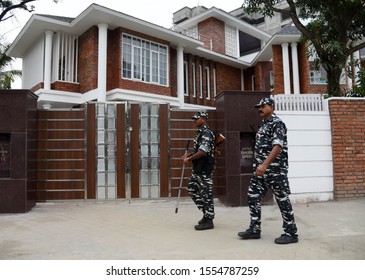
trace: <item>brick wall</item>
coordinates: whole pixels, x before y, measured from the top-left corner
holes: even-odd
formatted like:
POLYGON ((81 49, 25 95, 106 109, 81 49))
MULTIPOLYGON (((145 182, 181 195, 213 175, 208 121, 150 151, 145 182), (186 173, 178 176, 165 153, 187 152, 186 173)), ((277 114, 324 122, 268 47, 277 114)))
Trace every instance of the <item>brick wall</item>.
POLYGON ((206 20, 198 23, 198 29, 199 35, 204 34, 204 35, 200 37, 200 40, 204 42, 204 48, 205 48, 209 49, 218 53, 225 54, 225 39, 224 41, 225 35, 224 22, 221 21, 215 18, 210 18, 206 20))
POLYGON ((341 99, 329 99, 329 107, 331 119, 332 139, 332 145, 334 176, 334 197, 336 198, 365 197, 365 107, 365 99, 357 99, 353 98, 341 99))
POLYGON ((274 87, 273 94, 277 94, 284 93, 284 75, 283 71, 282 54, 282 49, 280 45, 274 45, 272 46, 273 58, 273 65, 274 83, 274 87))
POLYGON ((78 53, 79 61, 78 65, 79 67, 78 72, 79 74, 80 92, 84 93, 97 88, 97 84, 98 66, 97 68, 98 60, 98 27, 94 26, 79 37, 79 55, 78 53))
MULTIPOLYGON (((299 66, 300 88, 300 93, 302 94, 311 93, 309 94, 318 93, 326 93, 326 85, 316 85, 310 83, 310 72, 309 65, 306 48, 304 44, 298 44, 298 60, 299 66)), ((274 83, 274 94, 279 94, 284 93, 284 81, 283 64, 282 49, 281 45, 273 45, 272 49, 273 51, 273 61, 274 83)), ((289 47, 290 78, 292 82, 293 80, 292 74, 293 70, 291 56, 291 48, 289 47)), ((291 84, 291 92, 293 92, 293 84, 291 84)))

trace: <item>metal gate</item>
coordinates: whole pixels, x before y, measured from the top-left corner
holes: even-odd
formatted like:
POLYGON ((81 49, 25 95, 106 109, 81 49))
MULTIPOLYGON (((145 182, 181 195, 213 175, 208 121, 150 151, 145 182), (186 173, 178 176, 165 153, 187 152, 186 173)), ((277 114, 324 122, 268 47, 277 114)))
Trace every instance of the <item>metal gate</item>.
MULTIPOLYGON (((170 111, 169 104, 108 102, 101 103, 96 102, 86 104, 84 109, 54 110, 38 110, 37 173, 37 200, 78 199, 94 199, 105 200, 137 198, 151 199, 163 197, 176 196, 181 168, 181 156, 184 150, 186 140, 194 137, 196 130, 191 120, 192 111, 170 111)), ((215 126, 215 120, 213 112, 210 118, 210 126, 215 126)), ((189 166, 185 175, 185 181, 189 174, 189 166)))
POLYGON ((37 186, 36 197, 37 201, 63 199, 83 199, 85 196, 85 132, 85 109, 61 110, 56 110, 38 110, 37 125, 37 134, 36 151, 29 151, 36 153, 36 162, 31 166, 36 166, 37 172, 37 186))

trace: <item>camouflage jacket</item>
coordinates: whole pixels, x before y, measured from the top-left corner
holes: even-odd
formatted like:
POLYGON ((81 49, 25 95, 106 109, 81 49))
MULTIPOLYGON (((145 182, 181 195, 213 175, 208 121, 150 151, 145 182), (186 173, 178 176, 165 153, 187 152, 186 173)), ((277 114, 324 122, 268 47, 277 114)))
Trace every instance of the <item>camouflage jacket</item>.
POLYGON ((208 173, 213 171, 215 163, 214 154, 215 145, 214 147, 215 139, 215 135, 205 123, 197 132, 194 141, 193 154, 197 153, 199 149, 206 153, 206 156, 192 161, 193 167, 194 172, 203 172, 208 173))
POLYGON ((254 162, 253 166, 254 170, 261 164, 262 164, 269 155, 274 145, 279 145, 283 148, 280 153, 277 157, 269 166, 266 172, 266 174, 276 175, 281 174, 287 174, 288 170, 288 150, 287 133, 287 129, 285 123, 278 117, 273 113, 267 120, 263 120, 256 135, 255 149, 254 156, 254 162))

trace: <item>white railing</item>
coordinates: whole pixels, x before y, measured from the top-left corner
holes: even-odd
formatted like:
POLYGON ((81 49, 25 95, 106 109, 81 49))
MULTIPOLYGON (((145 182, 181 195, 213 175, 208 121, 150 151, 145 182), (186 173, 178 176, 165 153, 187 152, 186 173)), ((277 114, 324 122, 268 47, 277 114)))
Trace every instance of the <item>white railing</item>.
POLYGON ((280 111, 327 111, 328 109, 327 103, 322 94, 278 94, 270 96, 275 102, 275 110, 280 111))

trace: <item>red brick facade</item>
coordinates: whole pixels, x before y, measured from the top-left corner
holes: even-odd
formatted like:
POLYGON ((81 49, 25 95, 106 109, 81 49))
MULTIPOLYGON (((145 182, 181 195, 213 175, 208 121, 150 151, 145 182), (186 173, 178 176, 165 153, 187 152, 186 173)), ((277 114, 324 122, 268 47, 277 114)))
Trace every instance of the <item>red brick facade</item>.
POLYGON ((97 88, 98 66, 98 29, 95 25, 79 37, 79 50, 78 59, 79 57, 78 66, 79 66, 78 73, 80 88, 80 92, 84 93, 97 88))
POLYGON ((337 198, 364 197, 365 195, 365 130, 365 100, 361 99, 334 99, 329 101, 329 107, 331 119, 332 141, 333 164, 334 176, 334 197, 337 198))
MULTIPOLYGON (((145 92, 168 96, 177 97, 177 56, 176 49, 170 47, 169 42, 127 29, 120 28, 108 31, 107 77, 107 90, 112 90, 118 88, 136 91, 145 92), (124 32, 131 35, 165 45, 169 47, 169 85, 164 86, 126 79, 122 79, 122 69, 121 56, 122 52, 121 35, 124 32)), ((225 90, 241 90, 241 70, 237 68, 232 67, 213 61, 187 53, 184 53, 184 61, 188 63, 189 95, 185 96, 185 102, 192 104, 211 106, 215 106, 214 93, 214 86, 216 86, 216 95, 225 90), (195 79, 196 97, 193 96, 193 63, 195 63, 195 79), (202 98, 200 92, 200 79, 199 64, 202 68, 202 98), (207 98, 208 94, 207 83, 208 77, 210 87, 210 98, 207 98), (209 68, 209 78, 207 74, 206 68, 209 68), (216 76, 216 81, 214 81, 214 71, 216 76)), ((52 88, 62 90, 62 87, 66 90, 77 92, 79 89, 82 93, 97 88, 97 79, 98 29, 95 25, 82 35, 79 39, 79 69, 78 69, 80 85, 78 90, 74 85, 67 86, 68 83, 56 84, 52 88)), ((198 25, 207 32, 213 33, 214 51, 224 53, 224 36, 224 24, 220 21, 212 18, 198 25)))
POLYGON ((215 18, 210 18, 208 19, 203 21, 198 24, 199 36, 200 34, 200 40, 204 42, 204 47, 208 49, 216 52, 221 54, 225 54, 225 26, 224 22, 221 21, 215 18))
MULTIPOLYGON (((326 85, 318 85, 310 83, 310 65, 307 56, 306 46, 303 44, 298 44, 297 48, 298 52, 299 77, 300 83, 300 94, 311 94, 326 93, 326 85)), ((282 49, 281 45, 273 45, 272 49, 273 51, 273 64, 274 82, 275 86, 272 94, 280 94, 284 93, 284 81, 283 64, 282 49)), ((290 79, 293 81, 292 70, 292 60, 291 49, 289 46, 290 79)), ((291 83, 291 92, 293 92, 293 83, 291 83)))

